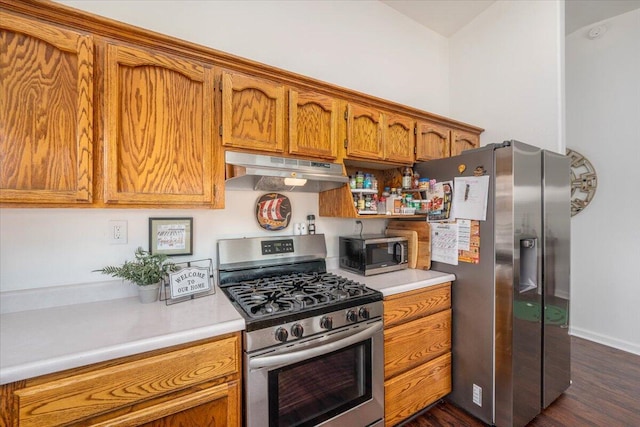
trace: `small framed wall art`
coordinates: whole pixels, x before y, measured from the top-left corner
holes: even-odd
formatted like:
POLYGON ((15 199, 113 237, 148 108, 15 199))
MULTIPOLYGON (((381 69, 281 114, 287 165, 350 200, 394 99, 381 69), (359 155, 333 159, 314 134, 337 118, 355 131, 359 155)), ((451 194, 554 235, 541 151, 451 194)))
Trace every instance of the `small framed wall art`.
POLYGON ((152 254, 161 253, 168 256, 193 255, 193 218, 189 217, 183 218, 149 218, 149 250, 152 254))

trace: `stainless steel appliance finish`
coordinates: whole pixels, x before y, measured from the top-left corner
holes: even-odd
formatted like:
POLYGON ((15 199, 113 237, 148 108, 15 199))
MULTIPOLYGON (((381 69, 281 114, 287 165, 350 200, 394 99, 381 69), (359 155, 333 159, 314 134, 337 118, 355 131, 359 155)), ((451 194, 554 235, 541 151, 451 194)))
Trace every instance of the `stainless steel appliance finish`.
POLYGON ((342 165, 334 163, 243 153, 227 151, 225 157, 227 165, 231 167, 233 176, 228 176, 225 183, 226 189, 237 190, 285 191, 306 192, 318 192, 340 187, 348 182, 348 177, 344 176, 342 165), (306 181, 297 185, 289 182, 291 178, 306 181))
POLYGON ((415 165, 415 170, 421 175, 441 181, 452 180, 457 176, 471 176, 480 169, 491 178, 486 221, 480 221, 480 264, 460 263, 456 266, 433 261, 432 269, 456 274, 456 284, 452 290, 453 321, 452 342, 452 393, 447 398, 488 424, 500 426, 524 426, 570 386, 570 343, 568 334, 569 270, 570 171, 569 158, 515 141, 511 141, 465 152, 459 156, 415 165), (464 172, 459 172, 459 165, 465 165, 464 172))
POLYGON ((382 235, 356 235, 352 236, 339 236, 339 264, 341 268, 360 274, 367 276, 405 269, 408 267, 408 239, 405 237, 393 237, 382 235))
POLYGON ((245 318, 246 330, 243 334, 244 340, 245 417, 247 426, 307 426, 382 425, 384 414, 384 392, 382 314, 382 294, 357 282, 326 272, 326 246, 323 234, 311 235, 219 240, 218 247, 219 282, 222 290, 245 318))

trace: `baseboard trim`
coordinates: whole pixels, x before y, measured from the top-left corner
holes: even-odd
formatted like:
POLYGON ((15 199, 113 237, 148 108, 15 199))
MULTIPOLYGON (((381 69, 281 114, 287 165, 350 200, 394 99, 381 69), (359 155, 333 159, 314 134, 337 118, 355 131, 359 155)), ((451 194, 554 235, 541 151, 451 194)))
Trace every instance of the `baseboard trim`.
POLYGON ((571 335, 591 341, 621 350, 638 355, 640 355, 640 345, 626 341, 617 339, 607 336, 590 331, 578 328, 572 326, 569 331, 571 335))

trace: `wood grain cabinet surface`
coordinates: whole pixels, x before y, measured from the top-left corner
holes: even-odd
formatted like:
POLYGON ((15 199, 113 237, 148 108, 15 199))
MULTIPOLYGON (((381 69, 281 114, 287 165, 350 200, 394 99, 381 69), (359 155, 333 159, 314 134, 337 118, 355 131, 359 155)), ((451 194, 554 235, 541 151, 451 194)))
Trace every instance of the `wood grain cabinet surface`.
POLYGON ((417 123, 416 140, 416 161, 426 161, 449 157, 451 144, 451 131, 448 127, 427 121, 420 121, 417 123))
POLYGON ((478 148, 480 143, 479 142, 479 135, 464 131, 454 130, 451 137, 451 146, 450 155, 455 156, 460 154, 464 151, 471 149, 478 148))
POLYGON ((414 133, 415 121, 407 116, 383 111, 375 108, 352 103, 348 103, 346 112, 347 124, 347 138, 345 150, 345 156, 349 159, 356 159, 382 161, 398 164, 410 165, 414 163, 414 155, 415 137, 414 133))
POLYGON ((134 357, 93 367, 80 368, 66 372, 33 379, 2 386, 2 407, 6 409, 2 420, 6 426, 17 425, 24 427, 44 427, 65 425, 120 426, 240 426, 241 420, 240 338, 237 333, 206 342, 169 351, 157 352, 147 357, 134 357))
POLYGON ((384 304, 385 390, 385 426, 394 426, 443 397, 451 391, 451 282, 440 285, 385 297, 384 304))
POLYGON ((453 129, 446 126, 426 121, 419 121, 417 126, 416 147, 416 161, 426 161, 454 156, 458 155, 467 150, 477 148, 480 146, 479 134, 453 129))
MULTIPOLYGON (((97 16, 54 2, 0 0, 0 205, 18 207, 93 207, 224 208, 225 150, 268 153, 292 157, 327 160, 339 163, 358 162, 379 171, 451 155, 479 146, 480 128, 221 52, 214 49, 97 16)), ((348 187, 338 199, 340 207, 320 215, 356 217, 348 187)))
POLYGON ((42 23, 35 25, 31 20, 0 10, 0 202, 19 202, 43 205, 60 203, 85 204, 92 202, 93 128, 93 87, 94 45, 92 36, 58 26, 42 23))
POLYGON ((338 151, 339 122, 340 114, 340 103, 338 99, 313 92, 289 89, 289 154, 330 160, 337 159, 338 151))
POLYGON ((221 86, 222 96, 222 146, 229 147, 278 153, 284 152, 285 134, 285 90, 284 85, 266 80, 224 70, 222 74, 222 82, 221 86))
POLYGON ((191 204, 207 206, 214 206, 214 173, 223 173, 216 169, 214 143, 214 78, 212 66, 183 58, 136 47, 110 43, 106 47, 105 93, 106 97, 104 158, 105 176, 105 204, 176 205, 191 204))

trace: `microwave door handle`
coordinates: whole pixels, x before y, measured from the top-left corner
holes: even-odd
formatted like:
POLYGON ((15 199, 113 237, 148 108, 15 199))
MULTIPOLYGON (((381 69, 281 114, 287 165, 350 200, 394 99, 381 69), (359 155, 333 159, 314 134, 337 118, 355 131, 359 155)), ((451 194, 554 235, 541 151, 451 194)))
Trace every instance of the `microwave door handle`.
POLYGON ((382 331, 382 322, 376 322, 376 324, 360 332, 345 338, 339 338, 334 341, 314 347, 294 352, 286 353, 278 355, 266 356, 250 358, 249 363, 249 369, 256 369, 273 367, 283 365, 293 364, 310 358, 322 355, 335 351, 370 338, 376 334, 382 331))
POLYGON ((399 242, 395 242, 394 245, 393 255, 394 261, 395 261, 399 264, 403 263, 404 259, 405 259, 404 246, 399 242), (400 257, 398 258, 397 254, 397 250, 398 246, 400 249, 400 257))

